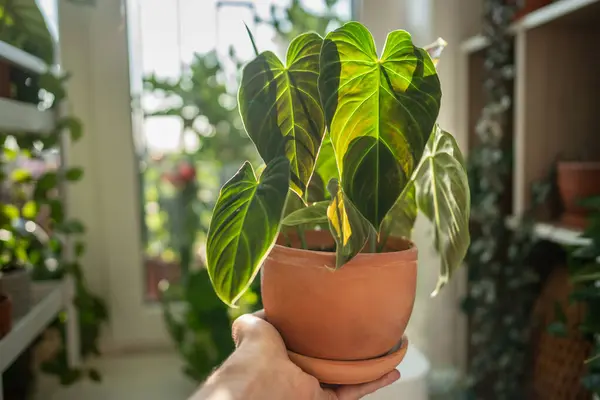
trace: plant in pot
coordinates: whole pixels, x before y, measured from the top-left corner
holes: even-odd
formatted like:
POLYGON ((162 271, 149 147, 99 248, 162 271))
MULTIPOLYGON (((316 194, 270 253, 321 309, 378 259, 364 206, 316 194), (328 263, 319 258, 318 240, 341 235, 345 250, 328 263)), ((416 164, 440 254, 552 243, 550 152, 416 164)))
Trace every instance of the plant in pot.
POLYGON ((417 248, 409 239, 419 209, 433 224, 434 242, 442 262, 436 293, 461 263, 469 243, 469 190, 463 158, 454 138, 436 125, 441 99, 441 89, 435 65, 427 50, 414 46, 409 33, 400 29, 389 33, 382 55, 378 57, 371 33, 360 23, 350 22, 322 37, 314 33, 301 34, 290 43, 284 64, 271 52, 260 53, 244 67, 238 97, 239 106, 244 125, 265 164, 258 176, 248 161, 222 188, 214 210, 207 241, 207 267, 215 291, 224 303, 234 306, 262 268, 261 292, 266 315, 283 337, 292 360, 323 382, 341 384, 364 382, 379 377, 396 367, 403 357, 408 344, 403 335, 413 307, 416 285, 417 248))
POLYGON ((31 300, 31 281, 30 272, 25 266, 28 260, 26 250, 27 246, 27 242, 15 227, 14 223, 23 213, 27 213, 26 206, 20 207, 10 204, 2 204, 0 212, 0 291, 10 301, 11 307, 11 314, 13 318, 19 318, 25 315, 29 311, 31 300))

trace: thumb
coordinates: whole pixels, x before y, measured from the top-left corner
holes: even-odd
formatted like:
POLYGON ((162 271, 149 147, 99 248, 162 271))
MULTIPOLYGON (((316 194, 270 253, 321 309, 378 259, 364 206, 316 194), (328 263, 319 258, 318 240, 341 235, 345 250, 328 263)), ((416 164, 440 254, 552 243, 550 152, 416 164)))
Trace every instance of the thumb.
POLYGON ((259 312, 254 314, 245 314, 237 318, 234 322, 232 326, 232 337, 236 346, 239 347, 243 340, 257 336, 262 328, 265 328, 261 326, 266 322, 261 318, 263 314, 259 312))

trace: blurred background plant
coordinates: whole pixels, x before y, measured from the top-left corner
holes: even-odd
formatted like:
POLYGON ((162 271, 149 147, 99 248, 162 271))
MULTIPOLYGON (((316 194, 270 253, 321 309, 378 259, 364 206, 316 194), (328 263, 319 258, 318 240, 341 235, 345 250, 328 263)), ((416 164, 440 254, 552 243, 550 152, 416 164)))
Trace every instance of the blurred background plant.
MULTIPOLYGON (((70 274, 75 283, 75 303, 79 311, 80 346, 81 354, 84 360, 100 354, 99 340, 102 327, 108 320, 107 308, 103 300, 89 290, 80 262, 85 250, 84 234, 86 229, 78 220, 69 218, 59 193, 59 187, 65 178, 67 182, 75 182, 83 178, 83 169, 76 167, 71 167, 64 171, 60 170, 59 160, 60 138, 63 132, 70 132, 70 142, 74 143, 82 137, 83 129, 80 120, 72 115, 59 118, 55 131, 42 138, 31 135, 13 135, 0 133, 0 141, 3 145, 3 152, 0 158, 0 179, 2 200, 1 217, 2 230, 10 234, 1 236, 2 254, 29 268, 33 280, 58 280, 70 274), (68 258, 65 244, 69 240, 73 248, 73 255, 68 258)), ((0 40, 34 55, 49 65, 53 65, 55 58, 55 43, 44 16, 35 0, 8 0, 0 3, 0 40)), ((31 357, 34 356, 34 366, 58 378, 62 384, 70 384, 85 376, 97 382, 102 378, 96 369, 84 367, 72 370, 67 363, 66 344, 66 314, 62 313, 51 324, 32 347, 14 364, 16 376, 31 368, 31 357)), ((57 110, 60 105, 67 100, 66 85, 68 74, 51 72, 39 76, 17 68, 10 68, 10 98, 35 105, 40 109, 57 110)), ((95 0, 70 0, 83 5, 93 5, 95 0)), ((21 376, 17 381, 26 382, 21 376)), ((4 382, 16 381, 9 378, 4 382)), ((6 373, 10 376, 12 367, 6 373)))

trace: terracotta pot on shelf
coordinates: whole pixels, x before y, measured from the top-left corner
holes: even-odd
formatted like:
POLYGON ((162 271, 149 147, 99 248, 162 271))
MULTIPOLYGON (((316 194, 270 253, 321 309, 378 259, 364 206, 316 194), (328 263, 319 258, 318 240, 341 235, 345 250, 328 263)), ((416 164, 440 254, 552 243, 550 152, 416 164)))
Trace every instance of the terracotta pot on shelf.
POLYGON ((584 229, 586 227, 589 210, 578 204, 580 200, 590 197, 600 195, 600 162, 560 162, 558 165, 558 173, 557 178, 559 191, 564 208, 564 212, 561 218, 561 222, 566 225, 584 229))
MULTIPOLYGON (((401 239, 389 239, 386 253, 361 253, 340 269, 335 270, 335 252, 305 250, 275 245, 262 267, 262 299, 267 319, 281 334, 288 349, 295 353, 315 359, 343 361, 367 360, 384 356, 401 342, 412 311, 416 292, 417 249, 411 242, 401 239)), ((328 231, 307 231, 306 236, 307 248, 333 248, 335 242, 328 231)), ((292 244, 297 246, 297 240, 292 239, 292 244)))
POLYGON ((13 318, 17 319, 21 318, 27 314, 31 307, 31 276, 30 271, 24 268, 19 267, 7 272, 3 272, 0 276, 0 291, 4 293, 10 297, 12 305, 12 314, 13 318))
POLYGON ((552 3, 555 0, 525 0, 523 6, 515 15, 514 19, 517 20, 536 10, 548 5, 552 3))
POLYGON ((6 62, 0 59, 0 98, 11 98, 11 86, 10 75, 11 65, 6 62))
POLYGON ((0 339, 10 332, 12 324, 12 305, 10 299, 6 294, 0 293, 0 339))

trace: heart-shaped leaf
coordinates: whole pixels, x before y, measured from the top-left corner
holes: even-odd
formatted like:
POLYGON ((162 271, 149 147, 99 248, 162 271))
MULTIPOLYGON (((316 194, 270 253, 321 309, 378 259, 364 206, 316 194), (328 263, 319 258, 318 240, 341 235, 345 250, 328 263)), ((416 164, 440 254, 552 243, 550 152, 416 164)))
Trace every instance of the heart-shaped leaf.
POLYGON ((324 119, 319 97, 317 82, 319 70, 319 54, 323 39, 317 33, 306 33, 295 38, 289 45, 285 66, 271 51, 263 52, 245 66, 238 95, 240 113, 246 129, 261 156, 266 163, 279 156, 284 155, 290 160, 292 188, 302 198, 306 198, 306 189, 314 169, 318 152, 324 132, 324 119))
POLYGON ((435 234, 435 245, 441 256, 441 270, 437 285, 433 295, 437 294, 439 290, 449 279, 454 270, 459 267, 463 260, 470 243, 469 225, 470 207, 470 193, 466 171, 462 154, 453 136, 436 126, 435 131, 428 143, 422 160, 415 174, 415 179, 418 209, 434 224, 435 234))
POLYGON ((441 99, 440 83, 432 60, 426 51, 413 45, 410 34, 401 30, 391 32, 388 36, 382 56, 378 57, 373 39, 369 31, 360 23, 350 22, 327 35, 323 44, 320 61, 319 90, 327 127, 330 134, 338 165, 343 191, 366 219, 378 230, 385 216, 405 187, 420 159, 437 117, 441 99))
POLYGON ((207 268, 217 295, 228 305, 234 305, 247 289, 258 272, 261 264, 274 244, 278 233, 288 191, 290 178, 289 161, 283 156, 269 162, 258 181, 251 166, 247 161, 241 168, 222 188, 215 206, 207 239, 207 268))
POLYGON ((418 212, 416 197, 416 188, 414 182, 411 181, 405 188, 384 219, 382 223, 379 236, 382 244, 385 244, 389 236, 411 238, 414 225, 418 212))
POLYGON ((330 230, 336 242, 336 268, 339 268, 349 261, 364 248, 370 234, 375 234, 369 223, 358 211, 349 199, 345 196, 336 179, 332 179, 328 185, 328 189, 332 197, 332 200, 327 210, 327 214, 330 230))
POLYGON ((316 202, 308 206, 295 211, 286 216, 283 220, 282 224, 286 226, 295 226, 305 224, 312 224, 327 223, 328 219, 327 216, 327 212, 330 202, 328 201, 319 201, 321 202, 316 202))
POLYGON ((332 143, 331 140, 330 134, 326 131, 322 141, 321 147, 319 151, 315 169, 315 173, 319 175, 323 182, 329 182, 334 178, 339 180, 339 176, 332 143))

